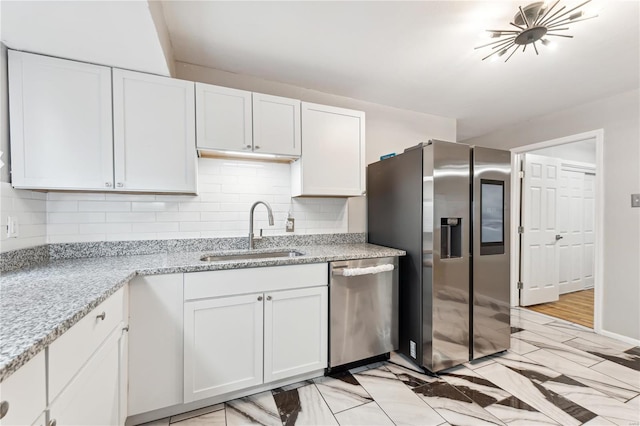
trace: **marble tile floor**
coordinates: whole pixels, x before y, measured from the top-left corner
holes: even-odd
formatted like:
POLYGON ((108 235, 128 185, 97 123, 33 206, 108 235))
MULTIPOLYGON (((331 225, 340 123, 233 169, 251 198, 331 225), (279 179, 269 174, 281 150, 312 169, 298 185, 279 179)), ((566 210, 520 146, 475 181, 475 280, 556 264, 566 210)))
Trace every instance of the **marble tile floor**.
POLYGON ((587 328, 516 307, 511 313, 512 337, 509 351, 446 370, 435 375, 424 373, 401 355, 393 354, 388 362, 379 363, 257 394, 147 424, 144 426, 254 425, 486 425, 640 425, 640 347, 599 335, 587 328))

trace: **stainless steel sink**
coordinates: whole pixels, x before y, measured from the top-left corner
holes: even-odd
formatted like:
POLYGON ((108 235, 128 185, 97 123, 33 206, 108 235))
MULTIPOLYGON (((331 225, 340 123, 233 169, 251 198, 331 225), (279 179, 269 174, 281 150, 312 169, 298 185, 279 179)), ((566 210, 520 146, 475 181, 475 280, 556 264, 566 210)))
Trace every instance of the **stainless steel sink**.
POLYGON ((238 260, 246 260, 270 258, 297 257, 303 255, 303 253, 295 250, 291 250, 287 251, 263 252, 251 252, 235 254, 209 255, 201 257, 200 261, 211 262, 221 261, 238 260))

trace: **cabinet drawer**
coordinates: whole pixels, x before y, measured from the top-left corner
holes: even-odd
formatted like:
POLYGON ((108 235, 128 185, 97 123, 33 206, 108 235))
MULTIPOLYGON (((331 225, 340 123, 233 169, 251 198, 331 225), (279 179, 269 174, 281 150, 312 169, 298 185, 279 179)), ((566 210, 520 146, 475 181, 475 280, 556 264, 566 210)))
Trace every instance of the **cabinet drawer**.
POLYGON ((66 426, 77 425, 110 426, 119 424, 118 386, 119 382, 118 372, 119 354, 119 343, 120 331, 114 331, 108 338, 106 342, 89 360, 86 364, 57 398, 52 401, 49 407, 49 418, 58 424, 66 426))
POLYGON ((268 267, 188 273, 184 277, 184 300, 189 300, 222 296, 309 287, 328 285, 328 267, 326 263, 317 264, 292 265, 268 267))
POLYGON ((8 410, 6 414, 0 421, 0 425, 4 426, 15 425, 29 425, 35 422, 38 417, 44 410, 46 406, 46 402, 45 385, 46 381, 45 372, 45 358, 44 351, 42 351, 14 373, 2 383, 0 385, 0 401, 8 403, 8 410))
POLYGON ((49 346, 49 399, 53 400, 81 368, 115 327, 123 320, 123 302, 124 288, 121 288, 109 298, 99 305, 59 338, 49 346), (105 313, 103 320, 100 314, 105 313))

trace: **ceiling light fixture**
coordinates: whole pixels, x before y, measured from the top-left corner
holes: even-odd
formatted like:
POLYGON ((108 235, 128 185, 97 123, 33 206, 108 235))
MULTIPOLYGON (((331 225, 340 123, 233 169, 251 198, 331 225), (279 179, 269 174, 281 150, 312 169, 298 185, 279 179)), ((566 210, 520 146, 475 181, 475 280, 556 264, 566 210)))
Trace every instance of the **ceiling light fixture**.
POLYGON ((478 49, 491 46, 494 51, 481 60, 484 60, 495 55, 500 57, 510 52, 505 62, 509 60, 521 45, 523 53, 530 43, 538 56, 536 42, 540 41, 544 46, 549 46, 551 42, 547 37, 556 37, 573 38, 573 36, 560 33, 569 29, 566 25, 594 18, 598 15, 584 17, 584 12, 579 9, 592 0, 588 0, 565 12, 566 6, 555 9, 560 0, 556 0, 549 8, 545 2, 536 2, 520 8, 510 25, 518 30, 486 30, 491 38, 495 38, 499 40, 474 48, 478 49))

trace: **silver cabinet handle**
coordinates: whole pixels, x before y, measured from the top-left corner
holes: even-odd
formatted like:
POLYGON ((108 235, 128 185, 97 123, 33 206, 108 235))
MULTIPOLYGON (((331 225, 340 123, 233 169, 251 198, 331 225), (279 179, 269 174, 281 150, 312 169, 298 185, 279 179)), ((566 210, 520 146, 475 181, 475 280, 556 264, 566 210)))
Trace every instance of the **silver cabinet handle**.
POLYGON ((261 147, 257 145, 253 148, 258 149, 262 148, 261 147))
POLYGON ((267 301, 271 301, 272 300, 272 296, 268 295, 270 296, 267 296, 267 301))
POLYGON ((252 145, 244 145, 246 146, 242 149, 251 149, 252 147, 252 145))
POLYGON ((116 186, 122 188, 120 187, 124 187, 124 183, 120 182, 119 181, 116 185, 116 186))
POLYGON ((129 330, 129 325, 127 325, 123 327, 122 330, 124 332, 128 332, 129 330))
POLYGON ((55 426, 57 425, 57 421, 55 419, 51 419, 48 424, 48 426, 55 426))
POLYGON ((112 187, 112 183, 110 182, 105 182, 105 187, 109 187, 108 188, 112 187))
POLYGON ((264 300, 263 299, 263 297, 262 296, 258 296, 257 300, 260 301, 264 300))
POLYGON ((4 401, 0 402, 0 419, 4 418, 8 412, 9 410, 9 402, 7 401, 4 401))
POLYGON ((556 235, 555 236, 555 240, 557 241, 563 239, 563 236, 562 236, 558 234, 556 235))
POLYGON ((103 312, 95 317, 97 318, 95 319, 105 320, 106 316, 106 314, 107 313, 103 312))

